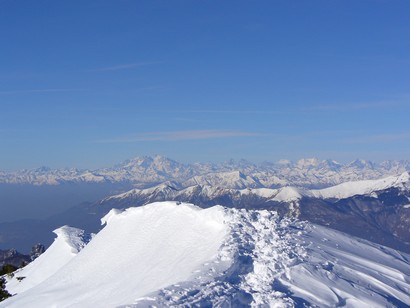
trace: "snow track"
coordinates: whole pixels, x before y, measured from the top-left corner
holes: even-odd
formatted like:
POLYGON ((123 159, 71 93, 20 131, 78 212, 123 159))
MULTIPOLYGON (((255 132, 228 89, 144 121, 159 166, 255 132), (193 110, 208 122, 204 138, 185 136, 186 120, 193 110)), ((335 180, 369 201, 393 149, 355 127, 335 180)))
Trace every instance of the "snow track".
POLYGON ((408 255, 362 240, 349 237, 340 232, 291 219, 280 219, 275 212, 226 209, 226 222, 229 226, 229 235, 220 250, 217 260, 208 265, 207 271, 203 273, 203 277, 207 276, 208 280, 188 281, 167 287, 138 300, 130 307, 161 306, 171 306, 184 307, 188 306, 215 307, 245 306, 260 307, 302 307, 306 306, 329 307, 407 307, 410 303, 410 261, 408 255), (230 259, 230 267, 222 272, 220 264, 230 259))

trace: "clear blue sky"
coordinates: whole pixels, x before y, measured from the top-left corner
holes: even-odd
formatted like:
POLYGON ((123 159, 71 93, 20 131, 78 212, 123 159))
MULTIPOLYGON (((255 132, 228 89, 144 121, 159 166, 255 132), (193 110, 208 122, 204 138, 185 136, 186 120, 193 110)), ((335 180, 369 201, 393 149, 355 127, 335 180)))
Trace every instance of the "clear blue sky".
POLYGON ((221 1, 41 0, 0 0, 0 171, 41 166, 95 168, 112 164, 134 156, 160 154, 182 161, 221 161, 231 158, 245 158, 256 162, 283 158, 296 159, 304 157, 332 158, 344 162, 358 158, 375 160, 410 159, 410 1, 357 0, 289 1, 221 1))

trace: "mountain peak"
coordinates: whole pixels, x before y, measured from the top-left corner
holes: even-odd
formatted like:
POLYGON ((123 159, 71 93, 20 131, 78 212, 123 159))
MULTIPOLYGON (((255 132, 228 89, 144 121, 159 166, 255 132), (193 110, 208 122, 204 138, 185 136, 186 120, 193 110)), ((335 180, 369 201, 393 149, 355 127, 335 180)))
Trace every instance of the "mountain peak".
POLYGON ((275 165, 282 167, 287 167, 292 165, 293 164, 291 160, 283 159, 281 159, 277 161, 276 160, 275 165))
POLYGON ((318 158, 303 158, 294 163, 289 160, 281 160, 275 163, 265 162, 257 165, 243 159, 238 161, 230 160, 225 163, 214 164, 210 163, 203 163, 183 164, 164 156, 156 155, 152 157, 148 156, 134 157, 110 168, 99 169, 92 171, 72 169, 56 169, 42 168, 31 170, 24 170, 13 172, 0 172, 0 183, 44 185, 58 185, 62 183, 130 183, 140 187, 146 187, 170 180, 193 185, 198 177, 211 181, 213 185, 223 178, 221 185, 226 184, 230 187, 260 187, 273 188, 291 184, 291 185, 309 188, 319 188, 332 186, 348 181, 369 180, 398 174, 410 169, 410 163, 406 161, 392 161, 379 164, 375 164, 369 161, 358 159, 348 164, 342 164, 330 159, 320 161, 318 158), (243 183, 237 185, 233 182, 225 182, 229 177, 242 179, 243 183))
POLYGON ((399 177, 398 175, 397 182, 398 183, 402 183, 404 184, 409 182, 410 180, 410 176, 409 172, 405 171, 407 172, 403 172, 399 177))
POLYGON ((348 164, 349 167, 355 167, 363 169, 361 168, 368 168, 373 169, 375 166, 376 165, 372 162, 368 160, 358 159, 355 160, 348 164))
POLYGON ((297 163, 298 166, 303 168, 310 167, 315 167, 319 165, 320 164, 320 160, 316 158, 303 158, 298 160, 297 163))

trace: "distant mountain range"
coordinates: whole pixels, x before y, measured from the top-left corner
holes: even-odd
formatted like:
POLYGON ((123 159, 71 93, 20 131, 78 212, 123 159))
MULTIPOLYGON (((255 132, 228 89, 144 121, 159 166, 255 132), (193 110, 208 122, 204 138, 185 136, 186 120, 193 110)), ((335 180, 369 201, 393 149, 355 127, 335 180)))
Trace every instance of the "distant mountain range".
MULTIPOLYGON (((16 184, 28 184, 32 187, 55 189, 67 187, 72 189, 53 199, 53 203, 59 203, 72 194, 78 193, 83 196, 85 202, 78 205, 74 204, 65 211, 48 213, 45 219, 27 219, 0 223, 0 249, 15 248, 26 252, 34 243, 41 242, 48 246, 52 240, 52 230, 66 224, 82 228, 89 232, 97 232, 100 228, 100 218, 108 213, 112 208, 123 209, 159 201, 175 201, 192 203, 204 208, 216 205, 236 208, 276 210, 281 216, 291 216, 325 226, 406 252, 410 252, 410 192, 409 175, 410 163, 406 161, 388 161, 377 164, 369 161, 357 160, 347 164, 341 164, 331 160, 305 159, 294 162, 284 160, 274 163, 264 163, 257 165, 244 160, 236 161, 231 160, 220 164, 207 164, 203 163, 183 164, 161 156, 133 158, 113 167, 91 171, 72 169, 53 170, 48 168, 43 168, 6 173, 0 171, 0 183, 6 186, 16 184), (106 198, 86 199, 83 191, 93 189, 85 184, 93 184, 106 192, 106 198)), ((33 209, 41 209, 43 204, 33 202, 33 209)))
POLYGON ((85 203, 73 207, 59 214, 53 215, 43 220, 25 220, 0 224, 1 245, 5 248, 14 247, 20 250, 26 249, 36 242, 41 242, 49 246, 52 240, 51 230, 66 224, 84 229, 88 232, 96 232, 101 229, 100 218, 107 214, 111 209, 126 209, 130 207, 136 207, 159 201, 174 201, 191 203, 206 208, 217 205, 233 208, 274 210, 282 217, 292 217, 308 221, 331 228, 406 252, 410 252, 410 189, 409 172, 376 180, 368 180, 348 182, 322 189, 311 189, 300 187, 287 186, 279 188, 246 188, 242 189, 226 188, 222 186, 196 185, 185 187, 180 187, 178 182, 168 181, 152 187, 143 189, 135 188, 125 192, 107 197, 95 202, 85 203))
POLYGON ((308 188, 321 188, 331 186, 350 181, 376 179, 392 175, 397 175, 410 170, 410 161, 388 161, 377 163, 365 160, 356 160, 347 164, 342 164, 333 160, 303 159, 294 162, 286 160, 281 160, 275 163, 267 162, 255 164, 245 160, 236 161, 232 160, 220 164, 204 163, 183 164, 168 158, 160 156, 150 157, 146 156, 133 158, 113 167, 94 170, 68 169, 51 169, 46 167, 30 170, 23 170, 12 172, 0 171, 0 183, 15 184, 50 185, 57 185, 67 183, 128 183, 140 188, 147 188, 168 181, 173 181, 178 188, 189 187, 195 185, 202 185, 217 186, 232 189, 257 188, 276 188, 286 186, 296 186, 308 188))
MULTIPOLYGON (((410 253, 410 231, 408 227, 410 222, 410 177, 408 171, 403 174, 375 180, 368 180, 349 182, 322 189, 310 189, 288 186, 276 189, 260 188, 235 189, 204 185, 196 185, 185 188, 178 189, 174 182, 168 182, 146 189, 133 189, 124 193, 109 197, 83 208, 89 216, 103 216, 112 208, 123 209, 134 206, 139 206, 153 202, 169 200, 192 203, 205 208, 215 205, 222 205, 233 208, 260 209, 276 210, 281 216, 294 217, 332 228, 410 253)), ((79 214, 74 212, 73 217, 79 214)))

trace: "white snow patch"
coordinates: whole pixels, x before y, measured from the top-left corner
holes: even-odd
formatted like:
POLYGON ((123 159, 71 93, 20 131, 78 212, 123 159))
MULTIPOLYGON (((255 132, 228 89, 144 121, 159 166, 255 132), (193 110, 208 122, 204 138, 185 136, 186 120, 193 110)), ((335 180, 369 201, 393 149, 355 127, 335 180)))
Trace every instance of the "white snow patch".
POLYGON ((247 189, 239 190, 240 194, 243 195, 248 195, 253 194, 263 198, 271 198, 276 195, 278 191, 277 189, 261 188, 256 188, 252 189, 248 188, 247 189))
POLYGON ((272 200, 275 201, 282 202, 286 202, 297 201, 301 199, 303 195, 307 195, 309 193, 305 190, 304 190, 289 186, 279 189, 279 191, 276 195, 272 200))

